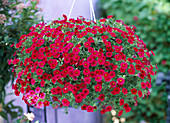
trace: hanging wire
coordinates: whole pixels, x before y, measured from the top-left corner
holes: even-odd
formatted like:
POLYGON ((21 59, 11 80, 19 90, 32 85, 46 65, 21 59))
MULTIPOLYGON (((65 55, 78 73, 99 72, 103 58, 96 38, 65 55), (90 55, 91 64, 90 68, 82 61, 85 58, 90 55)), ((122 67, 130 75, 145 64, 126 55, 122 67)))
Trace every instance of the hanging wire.
POLYGON ((90 10, 90 16, 91 18, 89 19, 93 20, 93 15, 92 11, 91 4, 90 0, 89 0, 90 10))
POLYGON ((91 15, 93 15, 93 18, 96 23, 96 19, 94 10, 92 0, 89 0, 90 4, 91 15))
POLYGON ((76 0, 73 0, 73 2, 69 13, 68 18, 69 19, 73 8, 76 0))
MULTIPOLYGON (((90 8, 90 12, 91 20, 94 20, 96 23, 96 19, 94 10, 92 0, 89 0, 90 8)), ((69 13, 68 18, 69 19, 72 12, 72 10, 74 6, 76 0, 73 0, 73 2, 69 13)))

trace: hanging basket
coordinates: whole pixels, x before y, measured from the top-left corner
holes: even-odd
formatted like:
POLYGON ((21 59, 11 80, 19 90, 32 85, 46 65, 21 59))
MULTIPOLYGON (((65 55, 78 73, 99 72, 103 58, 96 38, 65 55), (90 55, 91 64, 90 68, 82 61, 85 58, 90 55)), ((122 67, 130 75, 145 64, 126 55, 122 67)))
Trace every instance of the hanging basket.
MULTIPOLYGON (((82 17, 78 17, 77 19, 69 19, 63 14, 64 20, 55 20, 49 24, 41 23, 30 28, 30 33, 21 36, 19 43, 16 44, 17 51, 13 60, 8 60, 9 64, 13 64, 14 75, 17 77, 16 83, 12 86, 17 97, 22 92, 25 103, 40 108, 51 105, 55 108, 60 107, 65 107, 67 112, 68 105, 76 108, 80 108, 89 112, 100 110, 102 114, 113 109, 119 111, 118 116, 122 115, 123 111, 128 112, 131 110, 131 105, 136 104, 138 100, 140 100, 149 95, 149 88, 151 88, 151 75, 155 75, 152 64, 149 62, 150 54, 145 44, 135 33, 136 27, 125 25, 122 21, 113 19, 113 16, 109 16, 96 21, 96 22, 88 20, 82 17)), ((154 56, 155 54, 151 51, 154 56)))

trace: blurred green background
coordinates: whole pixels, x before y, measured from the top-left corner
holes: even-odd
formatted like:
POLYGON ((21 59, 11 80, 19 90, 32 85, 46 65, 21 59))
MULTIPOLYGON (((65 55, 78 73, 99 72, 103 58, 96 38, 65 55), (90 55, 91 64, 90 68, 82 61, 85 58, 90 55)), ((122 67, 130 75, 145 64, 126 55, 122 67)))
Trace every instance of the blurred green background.
MULTIPOLYGON (((163 72, 166 74, 169 69, 170 71, 170 1, 166 0, 99 0, 98 4, 101 12, 101 16, 103 17, 107 17, 107 15, 114 15, 114 17, 118 20, 123 20, 124 23, 128 25, 133 25, 137 27, 136 33, 146 44, 146 45, 149 50, 153 50, 156 55, 157 56, 151 58, 156 65, 157 63, 158 68, 157 72, 163 72)), ((127 123, 139 123, 143 121, 151 123, 165 123, 166 121, 167 100, 167 96, 165 88, 166 88, 166 83, 159 87, 155 85, 155 78, 153 78, 152 88, 150 97, 147 99, 140 101, 136 107, 133 107, 131 112, 127 114, 124 114, 127 123)), ((112 117, 110 113, 108 113, 105 118, 105 122, 108 123, 114 122, 111 119, 112 117)))

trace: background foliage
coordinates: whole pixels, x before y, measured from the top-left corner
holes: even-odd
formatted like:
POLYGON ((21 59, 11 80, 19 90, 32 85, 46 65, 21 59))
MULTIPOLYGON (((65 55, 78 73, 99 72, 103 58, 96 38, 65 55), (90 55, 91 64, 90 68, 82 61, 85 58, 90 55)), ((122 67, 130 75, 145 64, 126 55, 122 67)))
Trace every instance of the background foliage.
MULTIPOLYGON (((149 50, 153 50, 156 55, 157 56, 152 58, 154 61, 158 66, 158 72, 162 72, 167 73, 168 69, 170 69, 170 53, 169 55, 170 49, 170 30, 168 30, 168 27, 170 27, 170 2, 167 1, 169 0, 99 0, 99 5, 101 10, 102 16, 106 17, 108 15, 114 15, 116 19, 121 20, 123 20, 125 24, 128 24, 133 25, 137 27, 136 31, 140 38, 145 42, 147 47, 149 50)), ((129 113, 126 117, 131 120, 127 120, 127 122, 129 121, 134 122, 138 122, 142 120, 148 121, 156 123, 157 122, 165 122, 166 117, 166 113, 167 103, 166 98, 167 96, 165 90, 165 84, 160 87, 156 87, 155 83, 152 88, 152 92, 153 92, 149 98, 149 99, 141 101, 139 105, 137 107, 133 108, 133 112, 129 113)))
POLYGON ((22 108, 17 106, 12 105, 14 100, 13 100, 7 103, 4 102, 5 98, 7 95, 5 91, 5 87, 9 82, 12 78, 12 82, 14 79, 13 74, 11 70, 11 66, 8 65, 7 60, 12 58, 15 51, 13 47, 11 47, 11 45, 18 42, 20 37, 22 34, 26 34, 29 32, 29 28, 33 25, 39 22, 43 19, 39 16, 39 10, 36 6, 38 1, 34 0, 30 1, 26 0, 18 1, 20 0, 0 0, 0 102, 2 105, 3 111, 0 111, 0 116, 7 120, 9 119, 8 114, 12 120, 13 119, 14 119, 23 113, 22 108))

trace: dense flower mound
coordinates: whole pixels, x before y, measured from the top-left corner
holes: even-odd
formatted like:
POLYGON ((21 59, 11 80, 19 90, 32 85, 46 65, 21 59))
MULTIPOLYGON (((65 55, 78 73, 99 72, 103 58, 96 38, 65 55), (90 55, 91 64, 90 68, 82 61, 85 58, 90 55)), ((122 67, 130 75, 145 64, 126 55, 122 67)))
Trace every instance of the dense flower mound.
POLYGON ((156 72, 153 71, 154 67, 149 61, 150 55, 155 55, 152 51, 149 52, 145 44, 135 33, 136 27, 125 25, 121 20, 114 20, 113 16, 109 16, 101 19, 96 22, 88 20, 82 17, 75 19, 69 19, 64 15, 64 20, 55 20, 49 24, 41 23, 30 28, 31 32, 25 35, 22 35, 19 42, 14 46, 18 49, 13 60, 9 60, 8 63, 14 65, 13 69, 14 75, 18 77, 13 87, 17 96, 21 93, 23 94, 23 99, 25 103, 40 108, 51 105, 55 108, 61 107, 65 107, 67 112, 68 105, 70 106, 91 112, 101 110, 101 115, 113 109, 119 111, 118 116, 120 116, 124 112, 130 112, 132 103, 136 105, 139 100, 149 95, 149 88, 151 88, 151 75, 155 75, 156 72))

